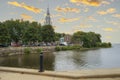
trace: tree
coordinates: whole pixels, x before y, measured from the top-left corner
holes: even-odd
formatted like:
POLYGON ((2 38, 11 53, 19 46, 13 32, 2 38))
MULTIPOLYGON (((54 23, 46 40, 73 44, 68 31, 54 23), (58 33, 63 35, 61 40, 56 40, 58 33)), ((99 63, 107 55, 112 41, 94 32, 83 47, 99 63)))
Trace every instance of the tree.
POLYGON ((9 44, 10 40, 10 35, 9 34, 8 27, 4 25, 4 24, 0 22, 0 44, 9 44))
POLYGON ((100 34, 97 34, 93 32, 85 32, 79 31, 75 33, 74 32, 72 39, 72 41, 75 43, 79 43, 77 44, 83 43, 82 46, 85 47, 89 47, 87 48, 93 47, 97 47, 99 42, 100 44, 101 42, 101 38, 100 40, 101 36, 100 34))
POLYGON ((24 43, 29 44, 27 43, 32 43, 39 42, 43 39, 40 38, 42 37, 41 34, 41 25, 36 22, 33 22, 28 24, 26 29, 24 33, 23 39, 24 43))
POLYGON ((79 44, 84 41, 84 37, 86 33, 81 31, 77 31, 79 32, 74 33, 72 37, 72 42, 75 43, 79 44))
POLYGON ((42 41, 47 42, 51 42, 55 41, 55 33, 53 27, 50 25, 45 25, 43 26, 42 27, 41 31, 42 37, 42 41))
POLYGON ((55 33, 55 41, 59 41, 59 40, 62 36, 62 34, 60 33, 55 33))
POLYGON ((23 33, 22 31, 24 30, 20 24, 21 24, 20 21, 21 20, 14 20, 16 21, 10 20, 8 20, 2 23, 8 28, 8 33, 9 31, 11 41, 13 41, 17 43, 19 42, 23 33))

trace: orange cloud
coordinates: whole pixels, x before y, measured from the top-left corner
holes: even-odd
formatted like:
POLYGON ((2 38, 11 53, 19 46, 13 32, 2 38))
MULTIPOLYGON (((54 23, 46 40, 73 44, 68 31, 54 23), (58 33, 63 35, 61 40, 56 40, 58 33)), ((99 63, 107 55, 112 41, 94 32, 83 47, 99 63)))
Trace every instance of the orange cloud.
POLYGON ((93 16, 89 16, 88 19, 89 20, 96 22, 97 21, 93 16))
POLYGON ((67 7, 65 8, 57 7, 55 10, 59 12, 66 12, 64 13, 68 12, 72 12, 79 13, 81 11, 77 8, 73 8, 67 7))
POLYGON ((116 11, 116 9, 114 8, 109 8, 109 10, 108 8, 106 12, 109 13, 115 13, 116 11))
POLYGON ((112 17, 120 18, 120 14, 115 14, 111 16, 114 16, 112 17))
POLYGON ((60 18, 59 21, 60 22, 64 23, 67 22, 73 22, 79 20, 79 18, 60 18))
POLYGON ((21 14, 21 17, 26 20, 32 19, 32 16, 30 16, 26 14, 21 14))
POLYGON ((32 6, 27 5, 24 3, 19 3, 15 1, 11 2, 8 2, 8 4, 18 7, 20 7, 33 12, 36 13, 40 13, 42 10, 38 8, 36 8, 32 6))
POLYGON ((97 13, 101 15, 106 15, 108 13, 105 11, 98 11, 97 13))
POLYGON ((93 25, 85 24, 80 24, 80 25, 75 27, 75 29, 79 29, 77 30, 82 29, 91 28, 92 26, 93 25))
POLYGON ((104 31, 110 32, 114 31, 113 28, 103 28, 104 31))
POLYGON ((78 3, 81 4, 87 5, 90 6, 100 6, 101 3, 100 0, 70 0, 70 2, 78 4, 78 3))
POLYGON ((102 4, 105 4, 109 5, 111 3, 107 1, 102 1, 102 4))
POLYGON ((103 15, 114 13, 116 12, 116 9, 114 8, 110 8, 104 11, 97 11, 98 14, 103 15))

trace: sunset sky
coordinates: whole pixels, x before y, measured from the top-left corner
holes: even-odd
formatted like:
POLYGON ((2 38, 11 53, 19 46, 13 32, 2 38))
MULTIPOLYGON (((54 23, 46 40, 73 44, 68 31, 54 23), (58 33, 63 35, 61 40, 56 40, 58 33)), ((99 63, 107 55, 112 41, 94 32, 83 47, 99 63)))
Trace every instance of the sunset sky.
POLYGON ((84 32, 92 31, 98 33, 100 33, 102 36, 102 40, 105 41, 115 43, 120 43, 120 0, 0 0, 0 21, 2 22, 6 20, 15 19, 22 19, 32 21, 36 21, 42 24, 43 26, 46 14, 46 10, 49 5, 49 7, 52 20, 52 24, 54 27, 56 32, 64 33, 68 33, 71 34, 77 31, 86 31, 84 32))

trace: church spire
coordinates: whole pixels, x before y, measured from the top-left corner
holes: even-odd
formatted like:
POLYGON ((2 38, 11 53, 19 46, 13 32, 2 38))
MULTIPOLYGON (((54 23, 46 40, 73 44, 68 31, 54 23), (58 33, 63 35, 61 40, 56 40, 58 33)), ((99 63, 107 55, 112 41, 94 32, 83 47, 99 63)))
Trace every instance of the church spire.
POLYGON ((47 15, 50 15, 49 8, 47 8, 47 15))
POLYGON ((47 11, 47 12, 45 20, 45 25, 51 25, 52 24, 50 15, 49 8, 48 6, 47 11))

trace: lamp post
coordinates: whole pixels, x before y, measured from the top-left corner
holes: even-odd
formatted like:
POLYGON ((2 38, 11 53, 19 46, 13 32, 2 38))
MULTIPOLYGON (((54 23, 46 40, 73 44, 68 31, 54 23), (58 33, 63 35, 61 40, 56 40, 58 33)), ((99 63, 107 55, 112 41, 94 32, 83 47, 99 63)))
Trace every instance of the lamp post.
POLYGON ((44 62, 43 57, 43 53, 41 51, 40 56, 40 65, 39 72, 44 72, 44 63, 43 65, 44 62))

